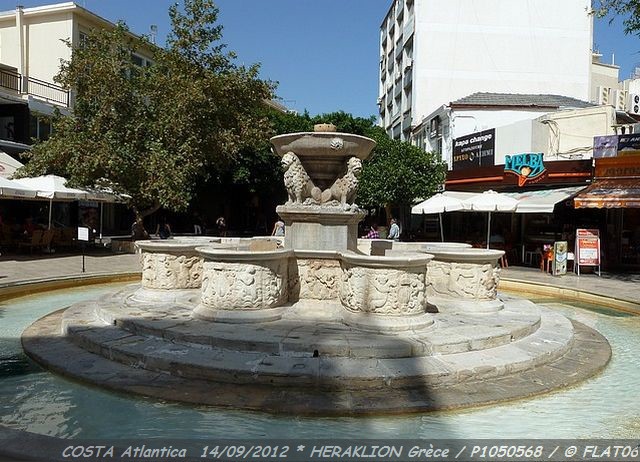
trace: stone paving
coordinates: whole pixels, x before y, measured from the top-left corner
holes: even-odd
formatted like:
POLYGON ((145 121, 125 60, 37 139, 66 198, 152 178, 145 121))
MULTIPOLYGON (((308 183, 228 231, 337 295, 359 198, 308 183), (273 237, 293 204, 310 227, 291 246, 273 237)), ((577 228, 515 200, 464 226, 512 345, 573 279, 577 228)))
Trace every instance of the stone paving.
POLYGON ((116 254, 105 251, 95 251, 85 256, 85 273, 82 273, 82 256, 78 254, 68 254, 62 255, 58 254, 42 255, 14 254, 10 255, 4 254, 0 257, 0 288, 18 284, 47 281, 58 279, 75 278, 81 277, 140 272, 140 256, 136 254, 116 254))

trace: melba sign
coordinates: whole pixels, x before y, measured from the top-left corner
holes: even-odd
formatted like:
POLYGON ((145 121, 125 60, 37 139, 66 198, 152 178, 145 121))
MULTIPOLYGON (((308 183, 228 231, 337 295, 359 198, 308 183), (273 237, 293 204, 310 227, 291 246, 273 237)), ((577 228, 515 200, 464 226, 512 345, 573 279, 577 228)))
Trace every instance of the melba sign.
POLYGON ((542 179, 546 169, 543 162, 543 153, 524 153, 526 154, 509 155, 505 156, 505 165, 504 172, 516 175, 518 178, 518 186, 522 187, 528 182, 536 182, 542 179))

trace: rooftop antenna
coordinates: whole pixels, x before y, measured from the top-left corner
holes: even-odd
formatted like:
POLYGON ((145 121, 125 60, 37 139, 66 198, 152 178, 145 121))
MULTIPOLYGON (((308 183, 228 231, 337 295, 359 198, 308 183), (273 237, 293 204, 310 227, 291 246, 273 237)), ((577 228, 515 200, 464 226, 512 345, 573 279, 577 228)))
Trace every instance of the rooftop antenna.
POLYGON ((157 33, 158 31, 158 26, 154 24, 153 24, 151 25, 150 26, 150 35, 151 43, 156 44, 157 33))

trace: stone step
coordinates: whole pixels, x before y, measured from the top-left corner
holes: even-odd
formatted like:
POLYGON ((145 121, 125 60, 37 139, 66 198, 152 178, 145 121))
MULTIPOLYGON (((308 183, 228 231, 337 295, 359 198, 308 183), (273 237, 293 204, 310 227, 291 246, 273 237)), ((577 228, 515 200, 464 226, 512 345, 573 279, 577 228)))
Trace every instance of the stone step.
POLYGON ((539 308, 525 300, 505 302, 505 309, 497 313, 465 316, 462 321, 459 316, 438 313, 435 324, 425 329, 391 334, 379 334, 361 331, 341 323, 344 309, 336 302, 313 303, 308 301, 290 306, 281 320, 252 325, 216 323, 191 317, 192 305, 175 303, 155 304, 152 311, 139 304, 123 302, 122 296, 101 301, 97 306, 98 315, 107 323, 115 325, 136 335, 160 337, 175 343, 196 344, 226 349, 298 356, 308 356, 317 351, 320 356, 363 358, 398 358, 458 353, 495 347, 508 344, 532 334, 539 328, 540 322, 539 308))
POLYGON ((312 351, 303 356, 282 352, 235 351, 210 345, 176 343, 160 337, 136 334, 116 326, 105 323, 97 314, 97 307, 84 305, 70 307, 63 316, 62 328, 70 340, 88 351, 130 366, 169 374, 180 377, 230 383, 257 383, 278 386, 309 386, 324 389, 355 389, 389 387, 406 388, 418 385, 439 386, 473 380, 479 380, 509 374, 547 363, 564 354, 570 347, 573 335, 572 325, 565 317, 544 309, 539 328, 531 335, 505 345, 470 352, 399 358, 368 358, 325 356, 313 357, 312 351))
POLYGON ((596 374, 605 367, 611 356, 611 350, 606 340, 595 331, 582 324, 574 322, 575 334, 570 351, 549 363, 519 373, 437 387, 421 384, 411 389, 399 390, 389 387, 366 390, 319 390, 311 387, 283 388, 252 384, 230 384, 183 378, 128 366, 89 352, 69 342, 68 337, 61 335, 61 312, 55 312, 39 320, 27 328, 22 335, 22 344, 30 357, 56 373, 130 395, 139 394, 165 400, 217 406, 225 408, 277 413, 281 414, 327 416, 384 415, 398 413, 411 413, 461 408, 529 397, 578 383, 596 374))

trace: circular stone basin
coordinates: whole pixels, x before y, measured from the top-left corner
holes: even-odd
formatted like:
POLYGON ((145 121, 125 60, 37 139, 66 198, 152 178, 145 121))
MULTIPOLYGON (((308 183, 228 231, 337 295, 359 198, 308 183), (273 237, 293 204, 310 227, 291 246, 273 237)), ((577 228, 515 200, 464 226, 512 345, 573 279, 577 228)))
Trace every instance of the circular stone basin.
POLYGON ((425 253, 433 255, 433 260, 442 261, 464 263, 492 263, 497 264, 498 260, 504 255, 504 251, 491 249, 486 249, 470 248, 455 246, 446 246, 436 247, 431 245, 427 245, 422 249, 425 253))
POLYGON ((468 249, 472 248, 471 244, 454 242, 427 242, 422 244, 422 248, 425 249, 468 249))
POLYGON ((288 294, 288 272, 289 258, 294 255, 292 250, 281 249, 265 251, 251 251, 218 249, 207 247, 198 247, 196 250, 203 260, 202 277, 202 289, 200 302, 193 312, 196 317, 223 322, 263 322, 279 319, 282 312, 281 306, 286 303, 288 294))
POLYGON ((370 256, 353 253, 340 253, 343 274, 340 290, 340 299, 347 312, 344 319, 346 324, 365 330, 380 332, 399 331, 426 327, 434 323, 432 316, 426 313, 426 279, 427 265, 433 257, 429 255, 383 256, 370 256))

